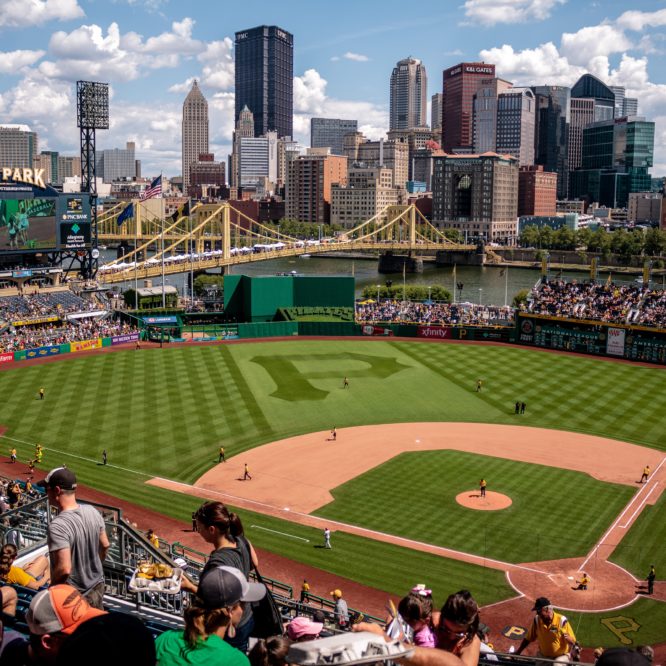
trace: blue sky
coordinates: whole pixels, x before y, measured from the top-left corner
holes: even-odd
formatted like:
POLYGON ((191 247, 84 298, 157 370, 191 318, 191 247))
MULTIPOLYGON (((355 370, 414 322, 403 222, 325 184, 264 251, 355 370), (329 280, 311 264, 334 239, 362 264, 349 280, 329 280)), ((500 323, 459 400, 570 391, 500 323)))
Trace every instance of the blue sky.
POLYGON ((483 60, 495 63, 498 75, 519 85, 546 83, 571 86, 583 72, 591 72, 609 84, 626 86, 628 96, 639 97, 639 113, 656 122, 655 176, 666 175, 666 8, 663 0, 636 0, 630 4, 614 0, 425 0, 415 3, 392 0, 286 0, 282 2, 207 0, 0 0, 0 123, 26 123, 40 134, 40 148, 78 154, 78 132, 75 122, 74 82, 78 79, 106 81, 111 84, 111 130, 98 132, 97 149, 123 147, 127 140, 135 140, 144 175, 180 173, 180 129, 182 102, 193 78, 197 78, 209 102, 211 147, 218 159, 227 159, 233 126, 233 32, 263 24, 276 24, 294 34, 295 137, 308 146, 310 118, 314 116, 355 118, 368 137, 379 138, 388 128, 388 81, 395 62, 410 55, 422 60, 427 68, 429 96, 441 90, 442 69, 461 61, 483 60))

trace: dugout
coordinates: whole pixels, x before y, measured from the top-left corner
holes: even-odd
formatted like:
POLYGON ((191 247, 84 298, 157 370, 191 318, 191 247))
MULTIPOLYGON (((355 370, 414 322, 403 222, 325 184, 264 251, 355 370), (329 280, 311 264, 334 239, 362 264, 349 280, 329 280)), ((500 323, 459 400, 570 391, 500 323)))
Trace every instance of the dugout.
POLYGON ((266 322, 275 320, 279 308, 308 307, 333 307, 354 308, 355 278, 348 276, 303 276, 299 275, 277 276, 259 276, 227 275, 224 282, 224 307, 227 318, 242 322, 266 322))

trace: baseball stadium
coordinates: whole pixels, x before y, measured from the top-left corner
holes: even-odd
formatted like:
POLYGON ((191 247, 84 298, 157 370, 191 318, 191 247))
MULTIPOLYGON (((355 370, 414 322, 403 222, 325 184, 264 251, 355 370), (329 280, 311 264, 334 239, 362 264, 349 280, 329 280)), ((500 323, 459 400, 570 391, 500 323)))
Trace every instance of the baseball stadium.
MULTIPOLYGON (((457 589, 471 590, 497 652, 512 653, 529 625, 535 600, 544 596, 569 619, 588 662, 593 648, 650 645, 661 656, 666 642, 666 587, 658 575, 664 570, 666 409, 663 365, 613 357, 613 331, 622 331, 622 345, 635 350, 637 338, 661 346, 663 331, 593 321, 587 330, 609 354, 596 358, 553 343, 557 349, 535 349, 540 332, 558 327, 562 339, 570 320, 520 311, 509 326, 377 321, 374 325, 345 321, 334 311, 354 308, 354 278, 254 277, 233 276, 225 279, 225 308, 217 326, 226 329, 219 340, 187 333, 186 315, 160 314, 146 318, 124 312, 84 329, 87 339, 3 352, 0 376, 3 453, 1 472, 8 480, 35 481, 53 467, 66 466, 77 473, 79 497, 100 507, 111 532, 167 563, 179 558, 193 567, 204 558, 206 545, 190 527, 190 517, 205 500, 221 501, 242 517, 246 535, 258 551, 262 572, 287 608, 293 610, 302 580, 310 581, 310 603, 331 611, 330 590, 341 590, 352 608, 369 618, 384 619, 389 608, 417 583, 425 584, 438 604, 457 589), (143 535, 150 528, 162 541, 153 551, 143 535), (312 321, 315 308, 328 310, 329 320, 312 321), (652 590, 645 579, 652 566, 658 574, 652 590), (330 529, 330 548, 324 548, 323 530, 330 529), (42 452, 36 466, 32 456, 38 444, 42 452)), ((45 534, 33 524, 45 498, 26 499, 10 510, 2 531, 8 531, 14 512, 26 527, 28 551, 45 547, 45 534)), ((108 563, 107 595, 132 598, 123 583, 124 552, 108 563)), ((157 609, 144 597, 144 607, 178 621, 178 604, 157 609)), ((51 292, 52 317, 63 316, 63 289, 51 292)), ((93 311, 92 296, 79 293, 76 311, 93 311)), ((570 338, 578 340, 585 332, 578 323, 570 338)))

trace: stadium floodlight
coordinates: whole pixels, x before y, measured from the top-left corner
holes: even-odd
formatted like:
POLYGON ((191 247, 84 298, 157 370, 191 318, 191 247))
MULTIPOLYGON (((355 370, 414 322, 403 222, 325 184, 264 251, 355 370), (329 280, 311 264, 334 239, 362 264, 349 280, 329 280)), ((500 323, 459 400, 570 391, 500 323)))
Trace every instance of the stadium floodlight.
POLYGON ((287 655, 287 663, 302 666, 349 666, 353 664, 367 664, 403 658, 413 653, 413 649, 407 648, 397 640, 387 642, 383 637, 371 632, 365 632, 351 633, 346 632, 330 637, 292 644, 287 655))
POLYGON ((86 81, 77 81, 77 125, 79 128, 94 129, 109 129, 109 86, 105 83, 86 81))

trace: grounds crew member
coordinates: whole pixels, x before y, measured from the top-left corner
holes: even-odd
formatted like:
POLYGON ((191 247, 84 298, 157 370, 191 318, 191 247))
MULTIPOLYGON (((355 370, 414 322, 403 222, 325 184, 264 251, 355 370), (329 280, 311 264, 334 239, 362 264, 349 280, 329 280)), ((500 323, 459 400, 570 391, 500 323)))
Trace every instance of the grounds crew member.
POLYGON ((532 610, 536 611, 535 617, 515 654, 520 655, 527 645, 536 639, 540 647, 536 656, 562 662, 570 662, 570 653, 577 644, 574 632, 566 616, 557 613, 548 599, 544 597, 538 597, 532 610))

